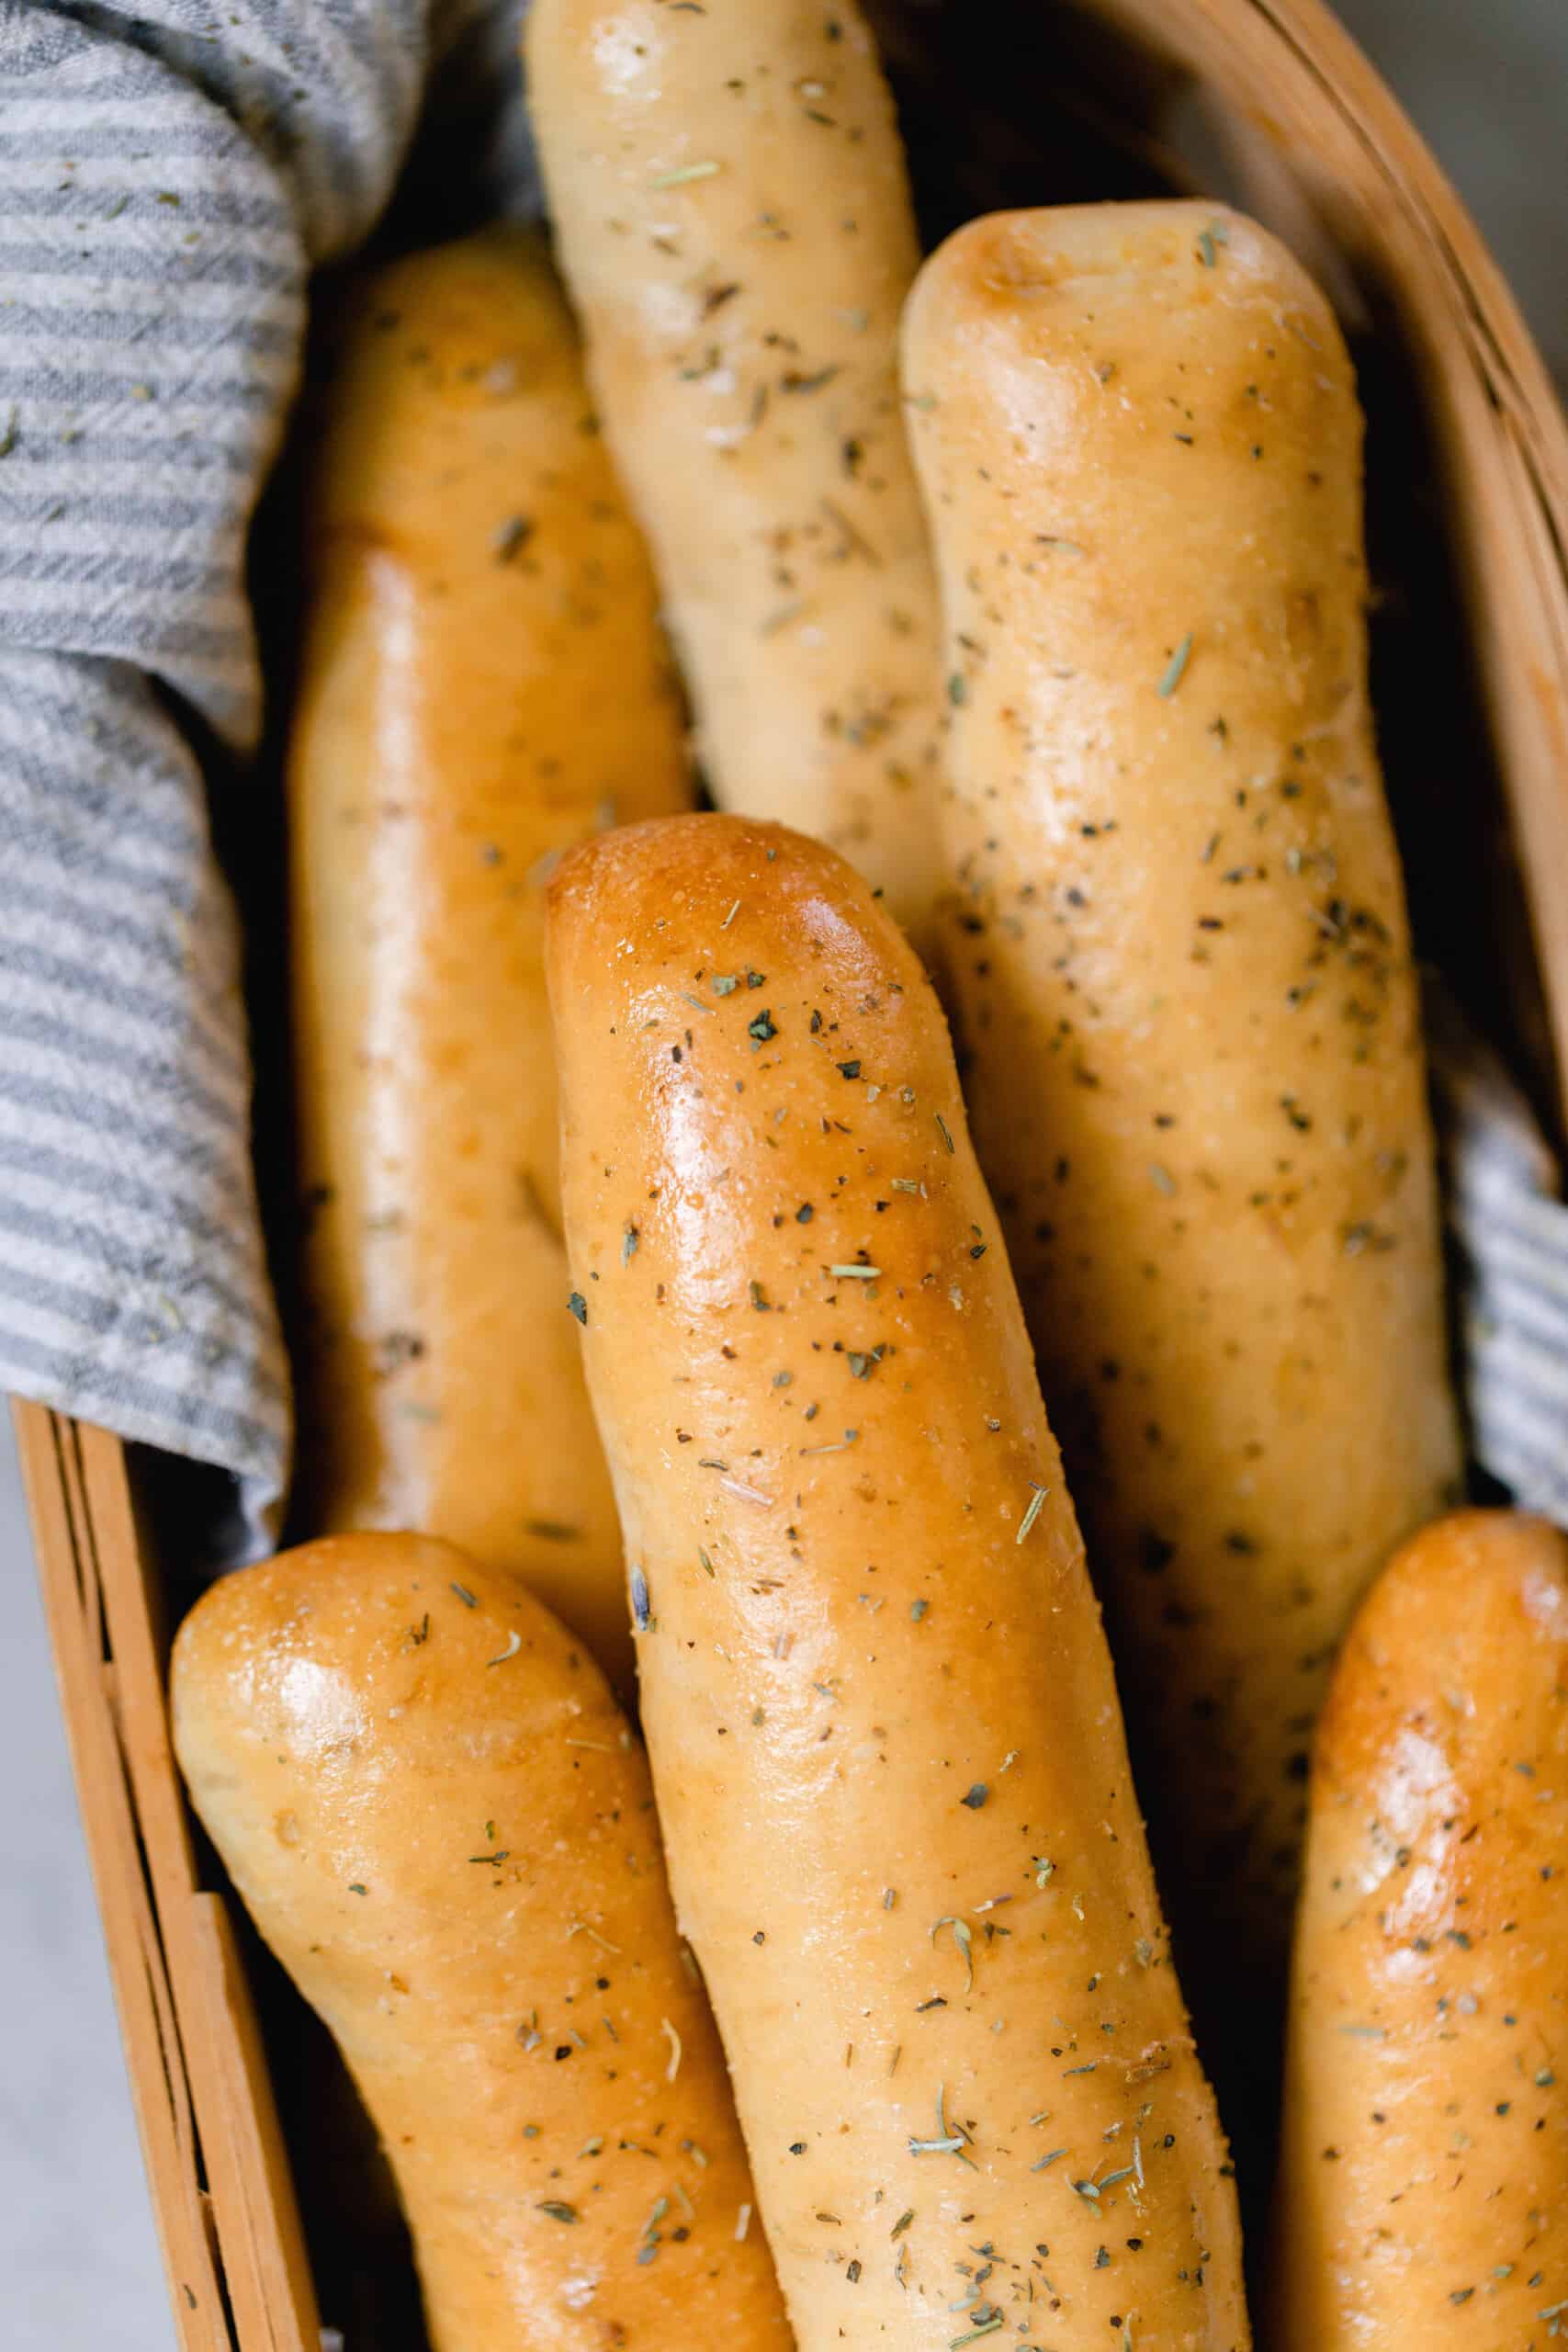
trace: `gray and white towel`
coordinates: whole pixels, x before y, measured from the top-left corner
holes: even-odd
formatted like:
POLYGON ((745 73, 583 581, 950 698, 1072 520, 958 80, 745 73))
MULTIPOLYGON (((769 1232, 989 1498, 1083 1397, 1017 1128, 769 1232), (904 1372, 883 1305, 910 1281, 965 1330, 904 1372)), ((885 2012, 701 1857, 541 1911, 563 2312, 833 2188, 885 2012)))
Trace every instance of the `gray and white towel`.
MULTIPOLYGON (((378 221, 409 154, 430 88, 475 193, 521 210, 532 200, 514 36, 520 0, 0 0, 0 1385, 235 1475, 258 1525, 287 1485, 290 1435, 288 1372, 266 1276, 251 1161, 249 1057, 235 912, 212 855, 198 740, 236 792, 261 729, 261 680, 243 576, 247 533, 297 391, 311 271, 355 251, 378 221)), ((1568 1520, 1568 1209, 1528 1114, 1490 1064, 1447 1057, 1449 1204, 1468 1272, 1462 1308, 1468 1398, 1478 1460, 1526 1502, 1568 1520)))

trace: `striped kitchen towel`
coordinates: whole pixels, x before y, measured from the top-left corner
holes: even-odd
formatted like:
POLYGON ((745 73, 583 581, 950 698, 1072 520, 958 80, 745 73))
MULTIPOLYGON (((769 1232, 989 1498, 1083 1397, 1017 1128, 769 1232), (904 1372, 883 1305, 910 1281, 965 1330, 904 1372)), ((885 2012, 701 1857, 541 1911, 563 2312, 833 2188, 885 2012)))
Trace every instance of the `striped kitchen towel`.
POLYGON ((1444 991, 1428 989, 1426 1010, 1438 1127, 1446 1216, 1454 1254, 1457 1331, 1472 1452, 1477 1463, 1521 1502, 1568 1526, 1568 1210, 1560 1198, 1559 1170, 1527 1104, 1498 1060, 1470 1029, 1444 991))
MULTIPOLYGON (((536 204, 516 59, 516 0, 0 0, 0 1385, 234 1474, 259 1540, 287 1484, 290 1427, 288 1373, 262 1249, 250 1155, 250 1071, 234 910, 211 857, 202 765, 237 792, 259 732, 262 693, 243 572, 247 530, 297 391, 310 274, 363 243, 410 169, 431 235, 456 232, 485 210, 536 204), (423 176, 416 136, 425 96, 438 157, 423 176)), ((1523 1499, 1568 1521, 1568 1209, 1528 1114, 1492 1065, 1468 1047, 1441 1056, 1450 1206, 1465 1270, 1461 1317, 1477 1458, 1523 1499)))

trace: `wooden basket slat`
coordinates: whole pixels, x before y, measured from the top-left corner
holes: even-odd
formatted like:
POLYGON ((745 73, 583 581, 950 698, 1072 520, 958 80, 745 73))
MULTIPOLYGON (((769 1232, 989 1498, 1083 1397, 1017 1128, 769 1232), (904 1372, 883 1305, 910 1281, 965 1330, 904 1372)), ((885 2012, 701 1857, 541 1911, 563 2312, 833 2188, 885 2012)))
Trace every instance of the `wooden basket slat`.
MULTIPOLYGON (((318 2352, 320 2331, 308 2256, 295 2209, 293 2187, 262 2041, 232 1917, 222 1896, 207 1892, 191 1896, 189 1924, 204 1982, 203 2001, 213 2028, 213 2054, 223 2106, 223 2142, 231 2172, 224 2243, 225 2265, 243 2274, 245 2308, 254 2312, 258 2333, 254 2336, 239 2326, 242 2345, 265 2345, 270 2352, 318 2352)), ((238 2325, 242 2297, 230 2287, 238 2325)))
POLYGON ((190 1825, 168 1736, 160 1580, 133 1510, 124 1449, 112 1434, 18 1400, 14 1414, 85 1831, 103 1917, 139 2124, 183 2347, 201 2352, 318 2352, 320 2328, 301 2230, 254 2013, 222 1900, 198 1889, 190 1825))
POLYGON ((215 2247, 209 2239, 180 2032, 141 1854, 135 1808, 124 1765, 104 1656, 97 1581, 91 1561, 92 1520, 82 1487, 75 1425, 40 1407, 17 1402, 15 1422, 61 1702, 88 1854, 103 1924, 139 2132, 182 2352, 233 2352, 215 2247))

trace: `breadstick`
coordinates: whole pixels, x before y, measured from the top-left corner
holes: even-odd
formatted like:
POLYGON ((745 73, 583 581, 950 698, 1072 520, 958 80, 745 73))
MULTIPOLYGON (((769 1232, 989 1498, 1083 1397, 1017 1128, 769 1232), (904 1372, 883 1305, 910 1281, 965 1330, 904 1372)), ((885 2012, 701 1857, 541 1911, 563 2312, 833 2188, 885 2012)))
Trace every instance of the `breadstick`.
POLYGON ((386 2145, 413 2236, 434 2352, 731 2345, 749 2352, 791 2352, 764 2241, 748 2219, 753 2198, 713 2023, 674 1929, 644 1760, 598 1669, 513 1575, 480 1566, 446 1544, 412 1536, 366 1533, 317 1542, 222 1580, 194 1609, 176 1639, 171 1678, 175 1745, 193 1800, 262 1936, 335 2037, 386 2145))
POLYGON ((1358 1596, 1396 1543, 1450 1497, 1460 1461, 1446 1369, 1433 1173, 1411 944, 1367 705, 1359 413, 1348 356, 1326 303, 1291 257, 1256 225, 1215 207, 1166 202, 998 216, 962 230, 927 264, 907 313, 905 383, 943 593, 952 707, 948 844, 962 897, 949 958, 978 1148, 1004 1220, 1047 1396, 1108 1610, 1173 1919, 1206 1942, 1227 2003, 1248 1969, 1272 1992, 1284 1970, 1311 1733, 1331 1657, 1358 1596))
POLYGON ((1314 1756, 1303 1903, 1297 1929, 1272 2296, 1277 2352, 1404 2352, 1405 2347, 1545 2346, 1568 2316, 1568 1999, 1562 1962, 1568 1930, 1568 1541, 1546 1521, 1501 1512, 1466 1512, 1429 1527, 1401 1553, 1363 1605, 1337 1668, 1314 1756))
POLYGON ((618 1529, 570 1332, 561 1330, 556 1103, 542 971, 542 888, 553 855, 597 826, 686 804, 682 719, 658 626, 651 573, 590 421, 572 326, 537 240, 502 231, 393 264, 357 288, 329 398, 309 511, 310 618, 289 763, 299 1125, 307 1206, 303 1510, 311 1530, 406 1525, 450 1537, 497 1564, 517 1566, 619 1674, 630 1664, 618 1529))
POLYGON ((860 8, 778 0, 683 10, 637 0, 536 0, 527 21, 527 74, 559 255, 585 331, 592 385, 617 463, 649 537, 694 704, 704 771, 721 806, 787 822, 832 842, 880 887, 918 943, 928 939, 939 871, 934 809, 940 701, 936 595, 895 375, 898 312, 919 257, 893 107, 860 8))
POLYGON ((942 1015, 913 953, 857 875, 823 845, 757 822, 707 816, 631 828, 572 854, 552 883, 548 958, 563 1100, 563 1208, 589 1374, 626 1530, 645 1718, 679 1915, 703 1964, 730 2060, 761 2209, 801 2352, 886 2341, 919 2352, 976 2340, 1219 2351, 1247 2343, 1230 2170, 1171 1966, 1129 1771, 1111 1671, 996 1220, 972 1153, 942 1015))

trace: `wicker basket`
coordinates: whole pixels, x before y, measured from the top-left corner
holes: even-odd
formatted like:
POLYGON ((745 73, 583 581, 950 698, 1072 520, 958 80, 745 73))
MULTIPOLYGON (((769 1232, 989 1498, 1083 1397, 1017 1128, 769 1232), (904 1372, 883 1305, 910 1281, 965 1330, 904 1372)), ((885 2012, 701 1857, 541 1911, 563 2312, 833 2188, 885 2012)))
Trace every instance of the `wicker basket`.
MULTIPOLYGON (((1471 978, 1554 1119, 1568 1063, 1568 427, 1516 305, 1465 210, 1365 60, 1318 0, 1104 0, 1066 9, 979 0, 909 0, 879 11, 906 102, 917 169, 932 141, 985 149, 991 193, 1023 201, 1137 192, 1164 182, 1223 192, 1269 221, 1318 274, 1347 318, 1372 398, 1370 459, 1375 525, 1381 480, 1427 526, 1451 588, 1423 606, 1417 658, 1383 663, 1379 705, 1427 952, 1480 956, 1471 978), (1458 839, 1485 842, 1531 919, 1515 925, 1496 898, 1478 926, 1471 865, 1452 854, 1458 839), (1469 735, 1419 719, 1413 704, 1431 691, 1469 700, 1469 735)), ((28 1404, 16 1417, 59 1680, 180 2342, 193 2352, 318 2352, 318 2303, 233 1904, 197 1841, 172 1758, 163 1689, 173 1610, 162 1546, 118 1440, 28 1404)))

